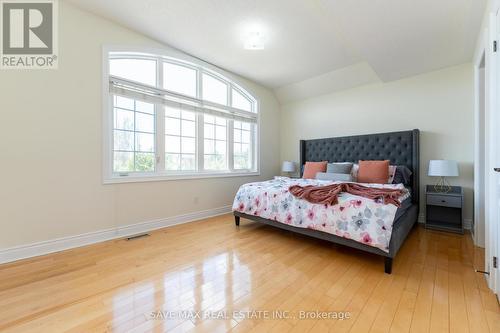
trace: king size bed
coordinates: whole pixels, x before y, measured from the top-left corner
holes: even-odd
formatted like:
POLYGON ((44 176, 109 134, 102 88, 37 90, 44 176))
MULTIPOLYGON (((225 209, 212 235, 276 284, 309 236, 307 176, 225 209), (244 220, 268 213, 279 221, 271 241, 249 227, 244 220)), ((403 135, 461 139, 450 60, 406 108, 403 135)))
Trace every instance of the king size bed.
MULTIPOLYGON (((381 160, 389 160, 391 165, 406 167, 411 172, 405 184, 378 185, 377 187, 400 191, 405 194, 398 198, 397 206, 347 193, 340 193, 337 204, 330 206, 325 204, 311 203, 293 196, 289 190, 292 186, 321 186, 334 183, 319 180, 278 178, 271 181, 246 184, 241 187, 236 196, 233 206, 236 227, 240 225, 240 217, 327 241, 383 256, 385 260, 385 272, 391 274, 393 259, 417 221, 419 210, 419 129, 408 131, 308 140, 300 140, 300 165, 304 166, 306 162, 351 162, 381 160)), ((377 185, 363 184, 374 188, 377 185)))

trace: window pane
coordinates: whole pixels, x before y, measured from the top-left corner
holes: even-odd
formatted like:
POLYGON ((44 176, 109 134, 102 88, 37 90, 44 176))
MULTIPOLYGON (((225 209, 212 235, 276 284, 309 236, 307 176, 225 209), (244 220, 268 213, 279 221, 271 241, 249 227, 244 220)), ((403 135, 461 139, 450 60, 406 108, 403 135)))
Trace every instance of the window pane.
POLYGON ((135 156, 135 171, 145 172, 148 171, 154 171, 155 167, 155 158, 154 153, 136 153, 135 156))
POLYGON ((182 119, 186 120, 190 120, 195 121, 196 115, 194 112, 188 111, 183 110, 182 113, 182 119))
POLYGON ((180 153, 180 137, 176 136, 172 136, 166 135, 165 138, 165 151, 171 153, 180 153))
POLYGON ((216 139, 219 140, 226 140, 226 127, 219 126, 215 126, 216 128, 216 139))
POLYGON ((214 154, 215 152, 215 144, 214 140, 209 140, 205 139, 204 142, 204 154, 214 154))
POLYGON ((134 112, 116 108, 114 110, 114 129, 134 130, 134 112))
POLYGON ((248 131, 242 131, 242 141, 240 142, 246 143, 250 143, 250 132, 248 131))
POLYGON ((238 155, 238 156, 241 155, 241 144, 239 143, 234 143, 234 152, 235 156, 238 155))
POLYGON ((140 113, 136 113, 136 131, 146 132, 153 133, 155 132, 155 129, 154 116, 152 115, 140 113))
POLYGON ((204 115, 205 122, 204 129, 204 134, 205 138, 204 145, 204 158, 205 162, 204 167, 207 170, 227 170, 227 119, 204 115))
POLYGON ((241 130, 237 129, 234 129, 234 142, 241 142, 241 130))
POLYGON ((114 104, 113 122, 115 129, 113 133, 113 172, 154 172, 156 164, 155 151, 155 111, 154 104, 138 101, 133 99, 116 96, 113 98, 114 104), (145 112, 147 113, 138 112, 137 109, 145 112))
POLYGON ((165 134, 175 135, 179 135, 181 134, 180 129, 180 119, 170 118, 165 118, 165 134))
POLYGON ((204 122, 207 123, 214 124, 215 122, 215 117, 210 115, 203 115, 204 119, 204 122))
POLYGON ((180 109, 168 106, 165 106, 165 116, 176 118, 180 118, 180 109))
POLYGON ((226 156, 224 155, 215 155, 215 169, 218 170, 223 170, 227 169, 226 164, 226 156))
POLYGON ((249 152, 249 144, 241 144, 241 151, 242 155, 246 155, 249 154, 250 150, 249 152))
POLYGON ((215 146, 216 154, 225 154, 226 152, 226 142, 224 141, 216 141, 215 146))
POLYGON ((115 130, 114 133, 114 150, 134 151, 134 132, 115 130))
POLYGON ((234 122, 234 147, 233 151, 234 157, 234 170, 247 170, 252 169, 252 152, 251 133, 249 130, 245 130, 241 129, 246 127, 251 128, 250 124, 241 122, 234 122))
POLYGON ((136 100, 136 111, 147 113, 154 114, 154 104, 149 103, 136 100))
POLYGON ((240 170, 243 169, 249 169, 248 165, 248 161, 247 157, 237 156, 235 156, 234 159, 234 169, 240 170))
POLYGON ((130 152, 114 152, 113 167, 113 171, 116 172, 125 172, 134 171, 134 153, 130 152))
POLYGON ((223 118, 215 117, 215 123, 218 125, 227 126, 227 120, 223 118))
POLYGON ((183 94, 191 96, 196 97, 196 79, 197 75, 196 70, 187 67, 169 63, 163 62, 163 85, 164 89, 183 94))
POLYGON ((183 120, 182 123, 182 135, 184 136, 195 137, 196 133, 196 129, 195 122, 193 121, 183 120))
POLYGON ((214 133, 215 129, 215 126, 214 125, 206 124, 204 126, 204 137, 207 138, 213 139, 215 137, 214 133))
POLYGON ((181 166, 182 170, 195 170, 196 166, 196 162, 195 155, 193 154, 182 154, 181 162, 181 166))
POLYGON ((252 168, 251 161, 251 156, 248 147, 242 147, 242 150, 238 153, 237 154, 235 150, 234 163, 234 169, 250 169, 252 168))
POLYGON ((193 138, 189 138, 183 137, 182 140, 182 153, 190 153, 194 154, 196 150, 195 149, 195 139, 193 138))
POLYGON ((115 100, 114 105, 116 107, 122 108, 130 110, 134 110, 134 100, 132 99, 127 98, 119 96, 115 96, 115 100))
POLYGON ((166 170, 187 170, 191 171, 196 170, 196 118, 195 113, 188 111, 180 110, 175 110, 169 113, 178 117, 176 118, 165 117, 165 130, 166 134, 165 139, 165 149, 166 153, 175 153, 179 156, 172 154, 166 154, 166 159, 165 166, 166 170), (185 118, 190 119, 194 120, 185 120, 185 118))
POLYGON ((110 74, 116 76, 153 86, 156 86, 156 60, 140 59, 110 59, 110 74))
POLYGON ((204 158, 204 168, 207 170, 215 170, 216 168, 216 162, 215 155, 205 155, 204 158))
POLYGON ((166 170, 179 170, 180 168, 180 154, 165 154, 165 166, 166 170))
POLYGON ((210 75, 204 74, 202 76, 202 85, 203 99, 209 101, 225 105, 227 105, 228 98, 227 93, 227 85, 223 82, 210 75))
POLYGON ((137 133, 135 134, 136 140, 136 145, 135 149, 136 151, 145 152, 154 152, 154 143, 155 139, 154 138, 154 134, 137 133))
POLYGON ((251 130, 251 124, 249 123, 242 123, 242 129, 247 130, 251 130))
POLYGON ((232 89, 232 106, 236 108, 248 111, 252 111, 252 105, 250 100, 249 100, 238 91, 234 89, 232 89))
POLYGON ((227 169, 226 162, 226 156, 224 155, 205 155, 204 158, 204 166, 206 170, 225 170, 227 169))

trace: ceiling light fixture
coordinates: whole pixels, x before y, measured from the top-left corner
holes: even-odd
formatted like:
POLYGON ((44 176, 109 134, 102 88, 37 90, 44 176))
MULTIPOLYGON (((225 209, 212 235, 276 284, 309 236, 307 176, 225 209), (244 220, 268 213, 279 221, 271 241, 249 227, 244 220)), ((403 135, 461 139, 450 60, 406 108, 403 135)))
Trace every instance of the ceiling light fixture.
POLYGON ((252 31, 248 33, 247 32, 247 36, 245 36, 244 43, 244 48, 248 50, 263 50, 265 45, 265 37, 263 33, 259 31, 252 31))

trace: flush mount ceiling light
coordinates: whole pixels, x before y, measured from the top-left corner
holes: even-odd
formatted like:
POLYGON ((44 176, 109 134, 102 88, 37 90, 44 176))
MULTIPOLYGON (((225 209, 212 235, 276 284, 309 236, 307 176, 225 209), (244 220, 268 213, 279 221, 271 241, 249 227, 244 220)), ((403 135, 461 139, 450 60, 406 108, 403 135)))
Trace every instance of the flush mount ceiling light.
POLYGON ((272 32, 270 28, 266 22, 259 18, 247 18, 240 23, 236 30, 239 36, 241 42, 245 50, 263 50, 268 42, 270 41, 271 33, 272 32))
POLYGON ((248 50, 263 50, 265 45, 265 38, 264 34, 260 31, 252 31, 247 33, 244 39, 244 48, 248 50))

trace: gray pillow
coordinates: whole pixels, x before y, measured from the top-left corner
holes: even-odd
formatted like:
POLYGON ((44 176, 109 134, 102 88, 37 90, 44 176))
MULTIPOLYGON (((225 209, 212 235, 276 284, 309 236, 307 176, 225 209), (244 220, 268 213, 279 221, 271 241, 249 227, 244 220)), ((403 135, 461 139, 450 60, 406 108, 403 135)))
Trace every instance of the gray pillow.
POLYGON ((325 172, 327 173, 322 172, 318 172, 316 175, 316 179, 319 180, 338 181, 345 181, 349 182, 353 181, 351 174, 335 173, 331 173, 325 172))
POLYGON ((411 177, 412 173, 410 169, 409 169, 405 166, 401 165, 397 165, 396 168, 395 175, 392 183, 394 184, 398 184, 403 183, 401 184, 407 185, 411 183, 411 177))
POLYGON ((327 166, 327 173, 346 174, 350 174, 353 166, 353 163, 345 162, 343 163, 328 163, 327 166))

